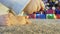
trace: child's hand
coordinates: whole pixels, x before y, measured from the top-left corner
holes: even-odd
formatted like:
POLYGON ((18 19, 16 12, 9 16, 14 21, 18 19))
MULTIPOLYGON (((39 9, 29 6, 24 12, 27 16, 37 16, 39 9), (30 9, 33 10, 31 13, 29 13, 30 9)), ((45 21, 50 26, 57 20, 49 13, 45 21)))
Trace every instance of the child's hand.
POLYGON ((24 12, 28 14, 33 14, 31 13, 36 12, 40 10, 40 9, 44 10, 45 7, 43 1, 41 0, 31 0, 29 4, 25 7, 24 12))

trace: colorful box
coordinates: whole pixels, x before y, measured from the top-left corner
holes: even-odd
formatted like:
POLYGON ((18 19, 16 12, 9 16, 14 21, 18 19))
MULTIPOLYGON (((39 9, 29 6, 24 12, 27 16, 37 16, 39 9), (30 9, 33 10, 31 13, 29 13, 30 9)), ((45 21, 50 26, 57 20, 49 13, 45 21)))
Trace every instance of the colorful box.
POLYGON ((55 17, 54 18, 55 14, 46 14, 46 18, 49 19, 54 19, 55 17))
POLYGON ((60 19, 60 14, 56 14, 56 19, 60 19))
POLYGON ((36 14, 36 19, 39 19, 37 18, 42 19, 46 19, 46 15, 44 14, 36 14))
POLYGON ((30 14, 28 15, 30 19, 35 19, 36 17, 36 15, 34 14, 30 14))
POLYGON ((60 10, 56 9, 55 12, 56 14, 60 14, 60 10))
POLYGON ((46 14, 54 14, 54 10, 50 9, 46 11, 46 14))

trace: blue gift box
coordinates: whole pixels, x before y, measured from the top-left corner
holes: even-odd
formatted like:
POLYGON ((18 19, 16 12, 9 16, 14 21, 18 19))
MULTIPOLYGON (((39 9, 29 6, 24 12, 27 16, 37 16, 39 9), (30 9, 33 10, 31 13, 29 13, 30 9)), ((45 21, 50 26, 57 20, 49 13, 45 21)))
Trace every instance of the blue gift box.
POLYGON ((60 14, 60 10, 56 9, 55 12, 56 14, 60 14))
POLYGON ((46 19, 46 15, 44 14, 36 14, 36 18, 41 19, 46 19))

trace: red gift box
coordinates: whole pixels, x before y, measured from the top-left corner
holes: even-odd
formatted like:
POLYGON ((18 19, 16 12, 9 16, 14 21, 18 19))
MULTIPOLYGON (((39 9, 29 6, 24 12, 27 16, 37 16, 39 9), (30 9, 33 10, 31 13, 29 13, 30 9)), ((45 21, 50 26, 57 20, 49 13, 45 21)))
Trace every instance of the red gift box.
POLYGON ((46 14, 54 14, 54 10, 50 9, 46 11, 46 14))
POLYGON ((60 14, 57 14, 56 17, 58 19, 60 19, 60 14))
POLYGON ((36 17, 36 15, 34 14, 30 14, 28 15, 30 19, 35 19, 36 17))

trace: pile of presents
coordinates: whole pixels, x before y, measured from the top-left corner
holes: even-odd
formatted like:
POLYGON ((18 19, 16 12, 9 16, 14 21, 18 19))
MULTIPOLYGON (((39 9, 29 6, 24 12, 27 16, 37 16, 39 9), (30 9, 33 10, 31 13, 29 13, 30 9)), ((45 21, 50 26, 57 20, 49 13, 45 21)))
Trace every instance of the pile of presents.
POLYGON ((48 10, 37 12, 32 13, 34 14, 30 14, 29 13, 28 18, 33 19, 60 19, 60 9, 58 9, 58 8, 54 10, 51 8, 48 9, 48 10))
POLYGON ((60 4, 59 0, 46 0, 44 1, 45 5, 45 10, 43 11, 36 12, 32 14, 29 14, 28 17, 30 19, 60 19, 60 4))

